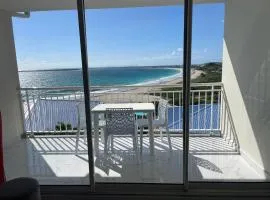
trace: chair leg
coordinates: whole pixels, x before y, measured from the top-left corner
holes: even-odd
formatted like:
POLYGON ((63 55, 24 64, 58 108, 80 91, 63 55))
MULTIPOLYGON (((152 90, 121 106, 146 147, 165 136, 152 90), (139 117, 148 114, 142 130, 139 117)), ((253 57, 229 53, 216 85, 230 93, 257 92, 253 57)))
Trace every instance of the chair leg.
MULTIPOLYGON (((105 132, 104 131, 104 127, 101 127, 100 129, 101 133, 100 131, 101 135, 100 133, 101 137, 101 142, 104 143, 104 136, 105 132)), ((105 119, 104 114, 100 114, 102 115, 99 115, 101 121, 102 119, 104 122, 105 119)))
POLYGON ((143 127, 140 127, 140 153, 142 156, 143 148, 143 127))
POLYGON ((104 131, 102 127, 100 131, 102 132, 100 132, 101 134, 101 142, 104 143, 104 131))
POLYGON ((114 138, 112 134, 110 138, 111 147, 111 151, 114 152, 114 140, 113 142, 114 138))
POLYGON ((84 142, 86 145, 87 141, 87 132, 85 128, 84 133, 84 142))
POLYGON ((104 139, 104 155, 107 156, 108 152, 108 136, 105 136, 104 139))
POLYGON ((78 148, 80 133, 80 129, 78 126, 78 132, 77 130, 76 138, 75 151, 75 155, 78 155, 78 148))
POLYGON ((133 150, 136 151, 137 151, 137 141, 136 137, 138 136, 134 135, 133 138, 133 150))
MULTIPOLYGON (((135 150, 137 151, 138 148, 138 126, 137 125, 135 125, 135 132, 134 132, 134 135, 133 138, 134 138, 134 140, 133 143, 136 145, 134 147, 136 147, 135 150)), ((137 153, 137 152, 136 152, 137 153)))
POLYGON ((134 136, 133 134, 133 148, 135 152, 135 155, 137 164, 139 164, 139 160, 138 149, 138 141, 137 132, 134 136))
POLYGON ((161 141, 163 142, 163 136, 162 127, 159 128, 161 141))
POLYGON ((168 127, 168 125, 166 125, 166 133, 169 146, 170 151, 172 151, 171 139, 168 127))

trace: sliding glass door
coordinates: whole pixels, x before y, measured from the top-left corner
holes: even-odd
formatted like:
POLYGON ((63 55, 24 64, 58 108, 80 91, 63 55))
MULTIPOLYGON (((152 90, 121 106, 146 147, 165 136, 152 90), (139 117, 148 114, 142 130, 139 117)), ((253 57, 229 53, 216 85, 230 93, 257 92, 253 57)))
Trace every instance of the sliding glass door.
POLYGON ((193 19, 193 37, 194 41, 193 48, 193 60, 200 59, 202 64, 193 67, 194 74, 201 74, 191 82, 190 123, 189 180, 207 182, 259 182, 269 180, 269 164, 267 156, 269 151, 269 126, 267 90, 269 83, 267 79, 269 72, 269 53, 265 43, 269 30, 263 27, 269 13, 265 11, 270 2, 242 4, 236 1, 225 1, 225 3, 194 5, 193 19), (201 47, 202 58, 198 58, 198 51, 201 47), (238 24, 242 24, 240 30, 234 29, 238 24), (254 24, 254 20, 260 22, 254 24))
MULTIPOLYGON (((68 45, 77 44, 76 54, 65 45, 59 46, 59 52, 68 52, 61 59, 66 59, 69 66, 81 66, 81 69, 53 69, 35 72, 27 72, 36 77, 41 84, 44 78, 47 86, 38 88, 28 88, 22 90, 23 104, 25 111, 25 126, 30 136, 27 144, 29 160, 28 167, 31 175, 39 180, 41 184, 55 184, 90 185, 93 190, 95 183, 142 183, 183 184, 183 175, 186 171, 187 149, 186 129, 183 125, 186 119, 183 112, 186 99, 186 90, 188 81, 186 77, 188 66, 186 55, 186 40, 188 32, 184 22, 185 9, 183 5, 147 7, 143 2, 139 8, 135 5, 118 5, 125 8, 91 9, 85 9, 84 4, 90 6, 90 1, 77 0, 77 11, 57 11, 56 22, 62 22, 71 17, 70 24, 78 24, 78 31, 65 33, 69 37, 78 39, 68 45)), ((53 13, 32 14, 33 21, 39 16, 45 23, 53 13)), ((63 44, 66 40, 62 33, 68 31, 60 29, 63 44)), ((62 41, 54 39, 52 46, 62 41)), ((55 30, 54 35, 60 34, 55 30)))
MULTIPOLYGON (((165 1, 132 1, 103 2, 87 0, 78 0, 72 11, 58 11, 34 12, 32 14, 18 15, 29 19, 13 19, 17 59, 19 70, 21 102, 22 122, 18 131, 25 132, 24 137, 8 137, 5 153, 7 179, 21 175, 37 178, 41 185, 90 185, 93 191, 96 183, 126 183, 169 184, 184 185, 187 190, 189 182, 237 181, 264 180, 269 179, 268 144, 268 81, 269 54, 266 41, 268 30, 255 21, 266 21, 268 12, 260 12, 267 8, 267 3, 248 3, 243 7, 236 2, 194 4, 189 0, 177 5, 164 5, 165 1), (243 29, 235 29, 239 24, 243 24, 243 29)), ((12 36, 11 22, 7 16, 7 33, 12 36)), ((6 123, 7 113, 3 117, 6 123)))
MULTIPOLYGON (((186 190, 190 181, 216 181, 263 180, 268 176, 259 163, 267 164, 258 151, 264 151, 263 147, 255 148, 256 156, 246 146, 247 141, 256 144, 255 138, 250 137, 246 140, 238 130, 243 131, 243 127, 234 121, 238 115, 230 106, 237 107, 232 99, 234 93, 239 99, 241 92, 234 90, 233 94, 229 89, 230 84, 226 75, 233 72, 230 67, 226 53, 231 52, 238 47, 227 49, 226 45, 235 46, 231 42, 234 29, 226 28, 227 45, 222 42, 224 31, 224 18, 228 18, 227 27, 233 26, 233 19, 228 15, 224 17, 225 6, 230 9, 231 4, 218 3, 214 4, 195 4, 187 0, 180 6, 153 7, 135 8, 129 5, 121 5, 128 8, 112 8, 104 10, 87 10, 86 15, 89 34, 88 42, 91 47, 89 51, 90 60, 89 64, 91 85, 90 92, 90 101, 93 135, 92 133, 93 148, 91 152, 94 157, 91 167, 96 182, 128 183, 171 183, 184 184, 186 190), (222 67, 221 59, 224 53, 226 68, 224 77, 222 67), (163 61, 176 59, 175 66, 163 61), (129 124, 133 124, 131 132, 125 131, 129 124), (174 77, 174 79, 166 79, 158 74, 174 77), (173 49, 162 54, 159 49, 173 49), (222 75, 224 78, 227 91, 221 81, 222 75), (178 45, 165 46, 173 41, 178 45), (166 32, 169 26, 174 34, 166 32), (209 35, 213 24, 216 29, 209 35), (240 149, 241 141, 246 151, 240 149), (115 126, 110 127, 111 120, 115 126), (178 73, 170 73, 175 69, 178 73), (225 52, 221 53, 224 45, 225 52), (177 31, 171 27, 178 27, 177 31), (122 110, 120 115, 118 109, 122 110)), ((249 96, 243 100, 249 112, 251 108, 250 102, 257 103, 254 99, 249 96)), ((258 92, 259 98, 264 99, 263 92, 259 86, 258 92)), ((245 122, 251 126, 259 122, 250 114, 255 122, 245 122)), ((266 78, 259 73, 260 81, 265 82, 266 78)), ((251 95, 256 95, 252 84, 251 95)), ((242 90, 246 88, 240 84, 242 90)))
MULTIPOLYGON (((93 147, 92 151, 94 160, 90 164, 94 170, 95 183, 161 183, 166 184, 170 183, 183 184, 183 77, 183 55, 184 9, 183 5, 154 7, 140 7, 121 5, 128 8, 85 9, 86 27, 89 61, 89 71, 91 122, 93 147), (173 31, 168 29, 173 27, 173 31)), ((86 0, 85 5, 91 2, 86 0)))
MULTIPOLYGON (((21 95, 21 98, 17 95, 18 101, 14 102, 20 109, 17 114, 20 120, 22 130, 18 130, 18 134, 7 138, 9 144, 5 150, 5 171, 7 180, 20 176, 36 178, 41 185, 89 185, 89 168, 87 152, 88 148, 86 141, 82 140, 78 147, 79 134, 83 135, 83 130, 86 126, 85 117, 80 120, 80 128, 78 122, 78 104, 84 101, 83 85, 79 51, 80 45, 78 30, 76 28, 78 23, 76 10, 60 11, 54 11, 34 12, 27 18, 20 18, 14 17, 12 21, 18 66, 20 71, 18 73, 21 88, 16 87, 17 93, 21 95), (24 131, 23 137, 19 136, 24 131), (79 154, 76 153, 79 148, 79 154), (86 152, 82 155, 80 152, 86 152), (64 23, 69 20, 68 24, 64 23)), ((8 28, 10 36, 13 41, 11 21, 10 18, 8 28)), ((17 80, 17 72, 13 71, 13 75, 17 80)), ((5 114, 5 118, 9 115, 5 114)))

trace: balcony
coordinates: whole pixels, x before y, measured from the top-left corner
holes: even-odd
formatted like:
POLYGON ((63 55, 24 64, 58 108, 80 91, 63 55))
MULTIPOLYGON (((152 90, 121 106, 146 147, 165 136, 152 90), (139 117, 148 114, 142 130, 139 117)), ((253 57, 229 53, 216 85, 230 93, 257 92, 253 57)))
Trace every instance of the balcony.
MULTIPOLYGON (((169 103, 168 110, 168 125, 171 141, 171 149, 166 137, 161 137, 159 130, 154 130, 154 156, 150 153, 149 132, 147 128, 143 130, 142 154, 138 155, 133 150, 132 138, 124 136, 116 136, 113 148, 108 154, 104 154, 104 142, 100 131, 98 150, 101 156, 95 156, 95 177, 97 182, 124 182, 165 183, 181 183, 183 170, 182 162, 183 152, 182 122, 183 100, 182 86, 176 85, 172 86, 164 85, 156 86, 91 87, 91 109, 100 104, 115 103, 151 103, 155 105, 161 100, 165 100, 169 103)), ((25 142, 28 152, 28 165, 30 176, 37 178, 41 184, 88 184, 88 147, 82 134, 79 141, 78 154, 75 153, 77 128, 78 124, 78 114, 76 105, 83 100, 82 88, 78 87, 66 88, 21 88, 22 102, 22 107, 24 111, 24 125, 27 136, 25 142)), ((189 161, 189 176, 191 181, 237 181, 265 179, 262 175, 258 174, 252 167, 241 155, 239 151, 239 145, 223 87, 221 83, 210 83, 208 84, 192 84, 190 100, 190 138, 189 161)), ((154 112, 154 119, 158 114, 157 108, 154 112)), ((139 114, 136 119, 146 117, 139 114)))

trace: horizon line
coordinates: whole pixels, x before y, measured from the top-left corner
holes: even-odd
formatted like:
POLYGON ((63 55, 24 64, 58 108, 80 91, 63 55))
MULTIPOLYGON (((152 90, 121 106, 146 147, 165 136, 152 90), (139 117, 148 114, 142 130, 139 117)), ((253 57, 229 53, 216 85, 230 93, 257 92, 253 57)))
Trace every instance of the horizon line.
MULTIPOLYGON (((94 67, 88 67, 90 70, 90 68, 94 69, 101 68, 123 68, 127 67, 131 68, 142 67, 163 67, 172 68, 176 68, 178 67, 183 68, 183 65, 175 64, 177 65, 157 65, 141 66, 110 66, 94 67)), ((76 70, 80 70, 83 68, 52 68, 50 69, 36 69, 22 70, 18 70, 18 72, 26 72, 43 71, 69 71, 76 70)), ((193 66, 203 65, 209 63, 223 63, 219 61, 214 61, 216 62, 206 62, 199 64, 191 64, 191 68, 193 66)))

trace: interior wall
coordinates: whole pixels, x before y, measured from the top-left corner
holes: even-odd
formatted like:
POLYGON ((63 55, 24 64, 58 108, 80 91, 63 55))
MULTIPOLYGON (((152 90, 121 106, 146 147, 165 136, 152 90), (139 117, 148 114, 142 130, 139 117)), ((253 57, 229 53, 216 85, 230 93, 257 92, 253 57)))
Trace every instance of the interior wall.
POLYGON ((250 164, 261 170, 262 173, 266 172, 270 172, 270 85, 270 26, 269 22, 270 16, 270 0, 264 0, 256 1, 252 0, 227 0, 225 4, 224 39, 223 64, 223 71, 222 80, 227 97, 239 142, 242 155, 248 160, 250 164))
POLYGON ((13 34, 11 13, 6 11, 0 11, 0 110, 2 114, 3 133, 4 147, 4 157, 5 169, 7 178, 17 177, 26 174, 26 150, 24 145, 21 141, 21 135, 23 132, 23 125, 21 109, 21 104, 19 92, 18 93, 19 83, 18 72, 16 58, 15 47, 13 34))

